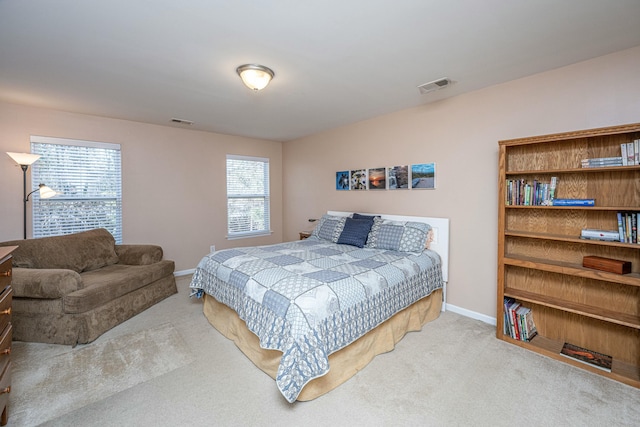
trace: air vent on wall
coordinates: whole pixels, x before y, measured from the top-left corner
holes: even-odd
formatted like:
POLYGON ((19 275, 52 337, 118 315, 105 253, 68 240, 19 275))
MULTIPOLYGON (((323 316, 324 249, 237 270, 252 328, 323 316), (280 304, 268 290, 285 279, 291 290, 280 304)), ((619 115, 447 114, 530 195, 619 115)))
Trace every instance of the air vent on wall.
POLYGON ((436 80, 417 86, 421 94, 425 94, 434 91, 448 87, 452 83, 450 79, 446 78, 443 78, 436 80))
POLYGON ((188 125, 192 125, 194 122, 189 120, 176 118, 172 118, 171 121, 175 123, 188 125))

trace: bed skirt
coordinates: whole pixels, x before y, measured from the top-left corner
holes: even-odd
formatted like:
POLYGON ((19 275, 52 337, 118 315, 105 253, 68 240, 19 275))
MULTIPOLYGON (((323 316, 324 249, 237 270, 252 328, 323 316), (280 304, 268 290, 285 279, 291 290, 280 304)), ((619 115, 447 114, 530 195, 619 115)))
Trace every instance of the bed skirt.
MULTIPOLYGON (((301 401, 312 400, 330 391, 346 381, 362 369, 377 355, 391 351, 407 332, 421 330, 422 326, 438 317, 442 307, 442 290, 438 289, 392 317, 351 344, 329 356, 330 369, 327 374, 311 381, 304 387, 296 400, 301 401)), ((258 337, 247 328, 245 322, 238 317, 237 313, 211 296, 205 294, 203 311, 205 316, 214 327, 227 338, 234 341, 237 347, 260 369, 275 379, 282 354, 280 351, 260 348, 258 337)))

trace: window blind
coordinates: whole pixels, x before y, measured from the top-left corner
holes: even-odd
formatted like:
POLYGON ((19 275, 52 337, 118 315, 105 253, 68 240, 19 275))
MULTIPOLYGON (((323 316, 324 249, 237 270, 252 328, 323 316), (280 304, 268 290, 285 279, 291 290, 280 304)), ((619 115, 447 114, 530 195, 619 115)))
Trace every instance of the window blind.
POLYGON ((60 194, 48 199, 40 199, 38 192, 33 193, 32 205, 33 237, 40 237, 67 234, 98 228, 105 228, 113 235, 117 243, 122 243, 122 211, 121 156, 120 145, 95 142, 31 136, 31 152, 42 156, 32 167, 32 188, 44 183, 60 194))
POLYGON ((269 167, 269 159, 253 157, 227 155, 226 168, 227 181, 228 229, 228 238, 250 237, 270 233, 269 167))

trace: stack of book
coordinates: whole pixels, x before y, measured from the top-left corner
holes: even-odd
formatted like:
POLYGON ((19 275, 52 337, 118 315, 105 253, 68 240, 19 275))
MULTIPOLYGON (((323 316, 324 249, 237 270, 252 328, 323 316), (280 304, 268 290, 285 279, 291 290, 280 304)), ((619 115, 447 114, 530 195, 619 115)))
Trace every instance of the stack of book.
POLYGON ((581 167, 584 168, 607 167, 623 166, 624 165, 623 161, 623 157, 609 157, 599 158, 581 159, 581 167))
POLYGON ((537 206, 542 206, 551 205, 554 198, 557 184, 557 177, 551 177, 550 182, 542 182, 535 180, 531 183, 523 179, 508 179, 506 182, 506 205, 537 206))
POLYGON ((640 165, 640 139, 637 139, 631 142, 620 144, 621 148, 622 165, 627 166, 640 165))
POLYGON ((529 341, 538 334, 533 318, 532 310, 523 306, 513 298, 505 297, 504 300, 504 334, 509 336, 514 339, 522 341, 529 341))
POLYGON ((637 227, 640 220, 640 212, 617 212, 618 227, 619 239, 620 242, 637 244, 640 243, 638 238, 637 227))

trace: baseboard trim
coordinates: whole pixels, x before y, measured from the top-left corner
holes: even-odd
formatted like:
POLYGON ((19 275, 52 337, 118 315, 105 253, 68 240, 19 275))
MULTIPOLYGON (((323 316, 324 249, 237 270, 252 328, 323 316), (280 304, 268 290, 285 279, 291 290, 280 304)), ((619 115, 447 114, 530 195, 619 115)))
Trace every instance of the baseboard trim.
POLYGON ((450 304, 446 304, 446 310, 453 312, 460 315, 478 320, 491 325, 496 326, 498 321, 495 318, 476 312, 469 310, 450 304))
POLYGON ((195 268, 193 269, 177 271, 174 272, 174 276, 178 277, 180 276, 184 276, 192 274, 195 272, 195 268))

